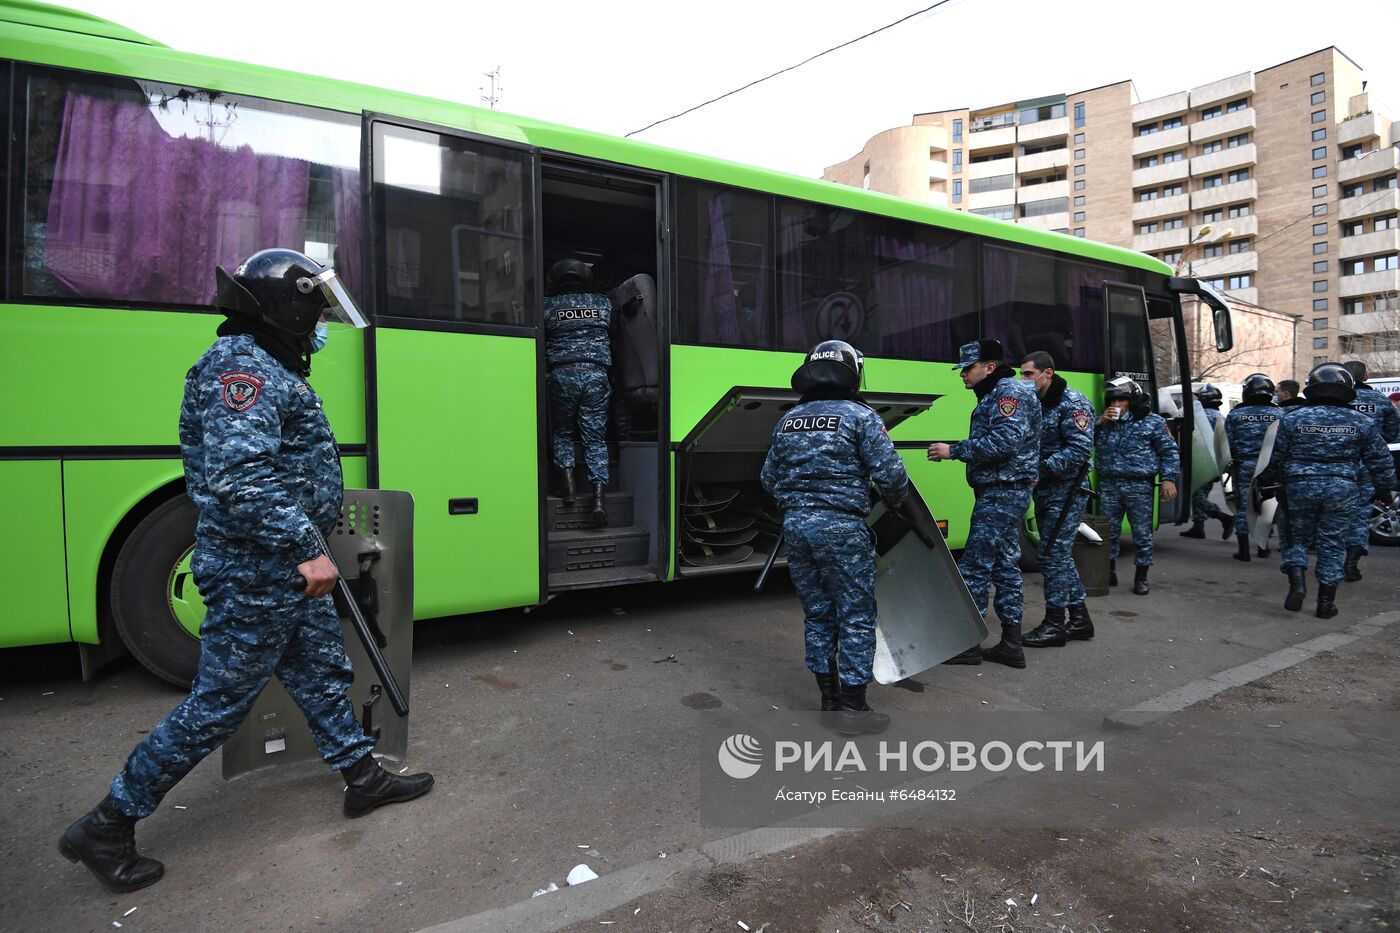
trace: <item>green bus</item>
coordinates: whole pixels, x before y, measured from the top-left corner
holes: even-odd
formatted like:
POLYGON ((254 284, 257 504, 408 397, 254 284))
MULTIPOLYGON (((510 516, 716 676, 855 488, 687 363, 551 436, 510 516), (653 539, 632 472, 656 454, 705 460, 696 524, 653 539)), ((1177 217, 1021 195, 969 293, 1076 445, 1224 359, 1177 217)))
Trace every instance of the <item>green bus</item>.
MULTIPOLYGON (((187 684, 197 659, 202 604, 188 572, 195 512, 185 496, 175 428, 184 373, 214 339, 213 272, 264 246, 290 246, 332 264, 376 324, 367 331, 334 330, 311 375, 340 441, 347 485, 409 490, 415 498, 415 617, 421 619, 540 604, 563 590, 741 572, 760 566, 773 546, 775 517, 756 486, 767 428, 746 423, 771 414, 803 352, 820 339, 847 338, 867 354, 867 392, 881 403, 919 489, 946 526, 950 547, 962 546, 972 499, 960 464, 926 462, 927 442, 964 436, 973 399, 949 367, 960 343, 990 333, 1014 352, 1047 349, 1074 385, 1096 397, 1106 374, 1132 373, 1157 395, 1148 319, 1162 319, 1185 348, 1178 294, 1203 289, 1146 255, 1051 232, 440 100, 182 53, 101 18, 32 2, 0 2, 0 65, 7 79, 0 117, 7 130, 3 292, 0 296, 0 486, 8 532, 0 545, 0 647, 77 642, 87 672, 124 649, 168 681, 187 684), (541 328, 542 270, 563 256, 586 257, 618 307, 611 527, 596 531, 550 495, 541 328)), ((1229 342, 1228 310, 1207 288, 1222 342, 1229 342)), ((1180 374, 1164 381, 1189 383, 1189 360, 1178 352, 1180 374)))

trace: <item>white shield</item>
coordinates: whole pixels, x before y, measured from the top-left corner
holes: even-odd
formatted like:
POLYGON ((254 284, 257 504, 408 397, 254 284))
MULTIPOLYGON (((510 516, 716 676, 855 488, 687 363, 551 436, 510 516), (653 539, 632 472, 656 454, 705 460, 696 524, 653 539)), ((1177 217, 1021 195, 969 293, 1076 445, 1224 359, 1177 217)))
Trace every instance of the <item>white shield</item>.
POLYGON ((1238 491, 1245 496, 1247 503, 1247 516, 1250 540, 1255 547, 1261 550, 1267 548, 1271 529, 1278 507, 1278 498, 1263 500, 1256 511, 1255 498, 1252 494, 1252 480, 1256 479, 1269 465, 1278 428, 1277 419, 1266 430, 1249 488, 1238 491))

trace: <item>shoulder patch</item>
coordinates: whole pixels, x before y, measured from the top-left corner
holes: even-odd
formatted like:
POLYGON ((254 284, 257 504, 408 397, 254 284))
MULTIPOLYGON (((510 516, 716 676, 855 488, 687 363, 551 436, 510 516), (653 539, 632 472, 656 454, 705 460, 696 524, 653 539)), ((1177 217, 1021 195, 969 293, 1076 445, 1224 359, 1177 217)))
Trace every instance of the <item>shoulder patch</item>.
POLYGON ((1088 432, 1091 419, 1089 413, 1081 409, 1073 412, 1072 420, 1076 427, 1082 432, 1088 432))
POLYGON ((998 400, 997 407, 1003 416, 1009 417, 1015 415, 1019 408, 1019 400, 1011 396, 1006 396, 998 400))
POLYGON ((256 403, 264 383, 262 378, 246 372, 233 371, 221 374, 219 378, 222 384, 222 397, 225 404, 234 411, 243 412, 256 403))

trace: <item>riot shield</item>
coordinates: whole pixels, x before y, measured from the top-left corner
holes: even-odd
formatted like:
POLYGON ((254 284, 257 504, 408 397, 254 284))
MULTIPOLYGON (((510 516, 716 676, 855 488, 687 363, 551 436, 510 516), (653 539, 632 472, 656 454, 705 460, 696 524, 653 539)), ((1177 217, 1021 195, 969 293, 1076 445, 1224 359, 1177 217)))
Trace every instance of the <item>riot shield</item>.
POLYGON ((1203 488, 1220 477, 1223 466, 1218 460, 1215 434, 1206 416, 1205 411, 1199 400, 1192 399, 1194 414, 1194 428, 1189 450, 1182 450, 1183 456, 1191 456, 1191 480, 1192 488, 1181 492, 1188 502, 1197 489, 1203 488))
POLYGON ((877 538, 876 596, 878 617, 873 673, 877 682, 890 685, 934 666, 984 640, 989 633, 932 514, 912 484, 906 512, 915 520, 912 524, 877 503, 868 520, 877 538))
MULTIPOLYGON (((413 608, 413 496, 403 491, 346 489, 341 518, 328 541, 332 557, 353 594, 404 696, 409 695, 413 608)), ((242 725, 223 746, 222 775, 227 780, 259 769, 321 758, 301 712, 275 676, 262 691, 242 725)), ((384 692, 365 649, 351 623, 349 609, 338 601, 346 649, 356 675, 349 695, 366 733, 376 738, 375 756, 397 761, 405 757, 408 741, 408 716, 397 716, 384 692)))
POLYGON ((1278 429, 1279 423, 1276 419, 1267 429, 1263 438, 1259 455, 1248 489, 1239 491, 1248 501, 1247 514, 1250 542, 1257 548, 1262 550, 1267 548, 1271 529, 1278 507, 1278 498, 1262 499, 1256 495, 1256 480, 1269 465, 1278 429))

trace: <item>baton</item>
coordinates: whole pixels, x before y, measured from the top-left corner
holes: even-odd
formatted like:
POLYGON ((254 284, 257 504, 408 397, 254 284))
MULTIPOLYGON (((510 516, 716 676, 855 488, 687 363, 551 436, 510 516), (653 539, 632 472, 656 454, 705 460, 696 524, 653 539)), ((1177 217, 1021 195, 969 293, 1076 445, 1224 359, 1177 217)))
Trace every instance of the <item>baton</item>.
POLYGON ((785 539, 785 531, 780 531, 773 548, 768 557, 762 569, 753 588, 754 592, 759 592, 763 587, 767 577, 772 568, 785 539))
POLYGON ((1086 460, 1081 466, 1074 481, 1067 492, 1066 497, 1051 533, 1045 540, 1047 547, 1053 544, 1062 528, 1070 506, 1076 496, 1084 491, 1081 486, 1085 479, 1089 468, 1089 461, 1086 460))
MULTIPOLYGON (((369 658, 376 674, 396 713, 402 718, 409 714, 409 706, 377 641, 346 581, 337 568, 336 590, 347 607, 357 635, 369 658)), ((321 532, 313 525, 313 529, 326 557, 335 566, 335 561, 321 532)))

